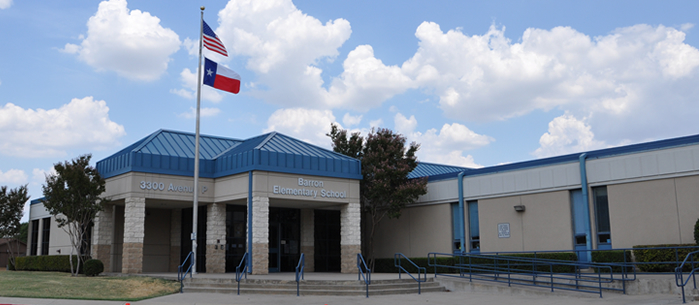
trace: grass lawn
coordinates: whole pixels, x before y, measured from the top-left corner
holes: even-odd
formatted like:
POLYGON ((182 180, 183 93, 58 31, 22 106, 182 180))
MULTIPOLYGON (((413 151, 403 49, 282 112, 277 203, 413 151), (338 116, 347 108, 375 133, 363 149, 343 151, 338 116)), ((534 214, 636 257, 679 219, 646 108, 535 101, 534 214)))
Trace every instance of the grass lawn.
POLYGON ((129 301, 135 301, 179 292, 179 282, 170 281, 145 277, 106 277, 102 276, 94 277, 78 276, 73 278, 70 273, 54 272, 19 271, 6 271, 2 268, 0 272, 0 296, 7 297, 20 297, 66 299, 114 300, 129 301))

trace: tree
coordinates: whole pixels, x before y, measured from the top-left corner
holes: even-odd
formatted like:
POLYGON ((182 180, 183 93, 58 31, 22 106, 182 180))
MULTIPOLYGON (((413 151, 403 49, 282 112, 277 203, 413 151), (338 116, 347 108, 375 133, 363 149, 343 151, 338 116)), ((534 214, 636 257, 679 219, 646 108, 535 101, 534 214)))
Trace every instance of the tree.
POLYGON ((331 124, 331 131, 327 135, 332 139, 334 151, 361 160, 363 179, 360 183, 360 199, 363 212, 371 217, 368 230, 368 240, 364 245, 364 252, 367 256, 371 270, 374 265, 373 241, 376 230, 383 218, 395 219, 400 218, 403 207, 416 201, 419 196, 426 194, 427 179, 408 179, 408 175, 417 165, 416 153, 419 149, 419 144, 413 142, 406 148, 406 140, 403 136, 388 129, 380 128, 376 131, 372 130, 366 138, 362 139, 358 132, 352 133, 348 139, 346 130, 339 130, 335 124, 331 124))
MULTIPOLYGON (((23 215, 24 204, 29 200, 29 198, 26 185, 10 190, 5 186, 0 187, 0 237, 8 238, 17 240, 20 231, 20 221, 23 215)), ((14 264, 14 252, 12 248, 12 242, 7 242, 10 254, 10 264, 14 264)))
POLYGON ((26 244, 27 243, 28 235, 28 227, 29 223, 27 222, 23 222, 25 223, 20 223, 19 231, 18 236, 18 240, 26 244))
POLYGON ((71 273, 75 276, 79 274, 80 266, 83 262, 85 252, 89 247, 89 242, 86 237, 98 212, 102 210, 102 204, 109 200, 99 196, 105 191, 105 182, 96 169, 89 164, 92 155, 88 154, 72 160, 54 164, 56 174, 46 175, 46 183, 43 187, 43 193, 45 198, 44 205, 51 215, 55 216, 57 225, 69 235, 72 247, 70 254, 71 273), (72 256, 75 250, 78 250, 78 264, 74 267, 72 256))

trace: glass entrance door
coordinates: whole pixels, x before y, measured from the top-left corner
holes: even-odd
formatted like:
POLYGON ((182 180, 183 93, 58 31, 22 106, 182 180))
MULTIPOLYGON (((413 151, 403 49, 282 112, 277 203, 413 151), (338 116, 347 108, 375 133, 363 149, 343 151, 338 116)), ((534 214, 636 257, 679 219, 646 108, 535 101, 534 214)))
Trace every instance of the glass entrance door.
POLYGON ((237 267, 246 251, 246 226, 247 210, 245 206, 231 205, 227 205, 226 210, 226 263, 225 272, 235 272, 237 267))
POLYGON ((276 208, 269 208, 269 272, 293 272, 298 262, 300 255, 300 209, 276 208))

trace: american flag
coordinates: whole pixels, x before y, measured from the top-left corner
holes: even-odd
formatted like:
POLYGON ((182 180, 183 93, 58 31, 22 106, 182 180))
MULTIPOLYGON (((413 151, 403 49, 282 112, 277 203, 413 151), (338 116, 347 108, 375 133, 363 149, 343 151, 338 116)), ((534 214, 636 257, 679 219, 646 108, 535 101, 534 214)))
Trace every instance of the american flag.
POLYGON ((218 37, 205 21, 203 21, 203 46, 212 51, 227 57, 227 53, 226 49, 223 44, 218 37))

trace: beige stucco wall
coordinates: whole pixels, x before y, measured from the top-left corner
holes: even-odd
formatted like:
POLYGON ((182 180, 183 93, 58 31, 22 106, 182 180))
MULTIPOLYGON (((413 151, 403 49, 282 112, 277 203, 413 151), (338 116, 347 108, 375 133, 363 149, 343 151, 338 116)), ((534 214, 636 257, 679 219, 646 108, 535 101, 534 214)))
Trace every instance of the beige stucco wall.
POLYGON ((607 186, 609 200, 612 246, 616 248, 628 248, 637 245, 671 244, 682 243, 693 243, 693 226, 699 216, 698 196, 699 176, 670 179, 664 179, 631 183, 612 185, 607 186))
POLYGON ((573 246, 572 220, 570 202, 570 195, 568 191, 557 191, 553 192, 478 200, 480 238, 481 238, 481 252, 518 251, 571 250, 573 246), (499 223, 510 223, 510 238, 500 238, 498 234, 498 227, 499 223), (524 205, 527 209, 523 212, 517 212, 513 209, 515 205, 524 205))
POLYGON ((450 204, 431 205, 405 208, 402 212, 402 216, 398 219, 385 219, 380 223, 374 239, 375 257, 380 258, 392 258, 396 252, 400 252, 409 257, 426 257, 429 252, 435 252, 452 253, 452 238, 451 217, 450 204))

